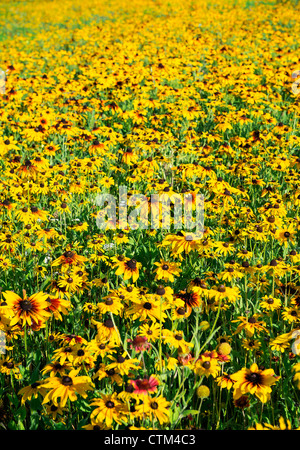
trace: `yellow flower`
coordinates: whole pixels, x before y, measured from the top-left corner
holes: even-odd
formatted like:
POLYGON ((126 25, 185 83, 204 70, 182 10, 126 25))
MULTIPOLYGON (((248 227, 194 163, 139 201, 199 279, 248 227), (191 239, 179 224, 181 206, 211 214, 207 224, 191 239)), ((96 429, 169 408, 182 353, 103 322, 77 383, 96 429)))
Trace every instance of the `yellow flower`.
POLYGON ((92 399, 91 406, 96 406, 90 416, 93 421, 94 418, 97 422, 104 423, 108 427, 112 426, 113 422, 120 424, 124 421, 126 421, 126 417, 125 414, 126 410, 124 405, 117 397, 117 393, 107 395, 103 394, 102 393, 101 397, 92 399))
POLYGON ((221 368, 218 362, 215 358, 211 358, 210 356, 201 355, 195 363, 194 366, 194 371, 199 377, 203 376, 207 377, 211 376, 215 378, 221 370, 221 368))
POLYGON ((8 306, 12 311, 14 315, 10 324, 10 326, 19 323, 24 327, 26 323, 30 327, 35 324, 46 321, 51 315, 51 313, 47 311, 49 305, 47 301, 48 295, 42 292, 31 295, 29 298, 24 290, 23 293, 23 298, 17 294, 11 291, 2 292, 8 306))
POLYGON ((250 369, 244 368, 230 376, 234 381, 234 389, 233 396, 234 400, 235 400, 246 394, 254 394, 262 403, 266 403, 270 398, 271 390, 272 392, 271 386, 275 384, 280 377, 276 376, 273 369, 260 370, 255 362, 254 364, 251 365, 250 369))
POLYGON ((71 401, 76 401, 78 394, 84 398, 88 397, 86 391, 93 390, 94 386, 89 376, 77 376, 79 371, 74 369, 67 375, 63 375, 62 377, 58 377, 48 378, 42 385, 42 387, 48 390, 49 389, 48 393, 44 396, 43 404, 47 403, 51 401, 56 406, 64 407, 69 399, 71 401))
POLYGON ((166 400, 161 394, 160 396, 154 397, 146 396, 143 400, 143 404, 136 406, 136 410, 148 416, 150 420, 158 420, 161 425, 169 422, 169 406, 172 404, 166 400))

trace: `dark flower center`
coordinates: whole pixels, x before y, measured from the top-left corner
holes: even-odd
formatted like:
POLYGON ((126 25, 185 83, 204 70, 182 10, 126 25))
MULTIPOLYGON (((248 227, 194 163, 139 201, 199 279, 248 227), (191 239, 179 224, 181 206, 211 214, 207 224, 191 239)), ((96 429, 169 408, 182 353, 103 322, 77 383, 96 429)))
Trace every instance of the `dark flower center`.
POLYGON ((134 390, 134 386, 130 384, 128 384, 127 386, 126 384, 125 391, 125 392, 130 393, 132 393, 134 390))
POLYGON ((74 256, 74 252, 71 251, 67 251, 62 255, 66 258, 72 258, 74 256))
POLYGON ((136 260, 132 259, 130 260, 129 260, 126 264, 129 269, 134 270, 136 269, 136 262, 137 264, 136 260))
POLYGON ((247 381, 248 381, 254 384, 260 384, 262 381, 262 377, 259 373, 253 372, 246 376, 247 381))
POLYGON ((63 376, 62 379, 62 384, 65 386, 71 386, 73 383, 72 378, 68 376, 63 376))
POLYGON ((143 306, 145 309, 150 310, 151 310, 152 306, 150 302, 145 302, 143 306))
POLYGON ((203 362, 202 367, 205 369, 209 369, 211 365, 212 364, 208 361, 204 361, 206 362, 203 362))
POLYGON ((108 297, 110 298, 108 298, 105 300, 105 304, 108 306, 113 304, 113 302, 112 298, 108 297))
POLYGON ((183 337, 182 336, 178 334, 179 335, 175 335, 175 339, 179 341, 183 339, 183 337))
POLYGON ((20 308, 24 311, 28 311, 32 310, 33 306, 31 302, 28 300, 23 300, 21 301, 20 302, 20 308))
POLYGON ((123 363, 125 360, 125 358, 120 355, 117 357, 117 362, 119 363, 123 363))
POLYGON ((158 409, 158 403, 156 402, 151 402, 150 407, 151 405, 151 408, 155 410, 158 409))
POLYGON ((110 401, 107 401, 105 405, 106 405, 106 407, 110 409, 114 408, 115 404, 114 406, 114 402, 110 401))
POLYGON ((161 296, 165 294, 165 288, 162 286, 158 286, 156 293, 161 296))
POLYGON ((108 328, 113 328, 114 326, 114 325, 111 319, 107 319, 104 323, 104 326, 108 328))

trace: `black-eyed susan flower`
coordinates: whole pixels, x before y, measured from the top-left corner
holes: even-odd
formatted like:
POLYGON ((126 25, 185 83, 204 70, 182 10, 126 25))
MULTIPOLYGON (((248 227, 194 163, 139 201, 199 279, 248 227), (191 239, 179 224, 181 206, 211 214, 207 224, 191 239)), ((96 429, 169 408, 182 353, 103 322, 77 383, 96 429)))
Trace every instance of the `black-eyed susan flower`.
POLYGON ((170 402, 167 401, 166 398, 161 395, 156 397, 145 396, 142 404, 137 406, 136 409, 144 414, 150 418, 150 420, 158 420, 161 425, 169 422, 169 416, 170 416, 169 412, 170 402))
POLYGON ((214 378, 218 375, 221 370, 219 363, 216 359, 217 358, 212 358, 209 356, 202 355, 195 361, 194 365, 194 369, 193 369, 197 376, 203 376, 207 377, 211 376, 214 378))
POLYGON ((0 361, 0 373, 10 376, 18 380, 22 378, 22 375, 20 371, 20 363, 16 363, 12 357, 7 356, 1 356, 0 361))
POLYGON ((275 384, 278 381, 279 377, 275 375, 274 370, 270 369, 261 370, 256 363, 253 363, 250 368, 251 369, 244 368, 237 372, 231 375, 231 377, 235 382, 233 387, 234 389, 233 396, 234 400, 238 399, 243 395, 250 394, 254 394, 262 403, 266 403, 269 399, 272 391, 271 386, 275 384))
POLYGON ((123 276, 124 281, 129 280, 131 277, 134 284, 139 277, 139 270, 141 269, 142 265, 141 263, 136 261, 135 259, 132 259, 125 257, 122 260, 117 262, 115 266, 117 269, 115 273, 117 275, 123 276))
POLYGON ((39 395, 44 396, 47 391, 46 390, 42 385, 44 383, 41 381, 37 381, 32 383, 28 386, 26 386, 19 390, 18 395, 22 395, 21 402, 22 406, 26 401, 30 401, 33 398, 38 398, 39 395))
POLYGON ((48 304, 47 301, 48 295, 42 292, 32 295, 28 297, 25 291, 23 291, 23 297, 21 297, 17 294, 11 291, 5 291, 3 295, 8 305, 13 312, 14 316, 11 325, 13 324, 20 323, 23 327, 26 323, 30 328, 34 323, 38 324, 40 320, 43 324, 51 315, 51 313, 47 311, 48 304))
POLYGON ((89 376, 78 376, 78 370, 72 369, 68 374, 61 377, 51 377, 46 380, 42 385, 43 388, 47 389, 47 393, 44 398, 43 403, 44 404, 52 401, 55 406, 59 406, 63 408, 66 404, 68 400, 72 401, 76 401, 78 396, 79 395, 86 399, 88 391, 93 389, 93 384, 89 376))
POLYGON ((237 319, 232 321, 233 322, 240 322, 234 334, 238 334, 244 329, 247 336, 252 337, 255 331, 259 333, 263 332, 268 333, 268 329, 266 327, 266 323, 262 320, 258 320, 261 316, 262 315, 256 313, 249 317, 238 316, 238 318, 237 319))
POLYGON ((136 358, 130 358, 126 357, 128 356, 126 352, 122 352, 124 353, 117 355, 119 356, 108 355, 108 359, 112 361, 107 364, 107 368, 108 370, 113 369, 117 369, 120 374, 123 375, 127 375, 132 371, 137 370, 141 367, 140 365, 140 361, 136 358))
POLYGON ((107 427, 111 427, 114 422, 121 425, 123 421, 126 422, 125 415, 125 406, 117 397, 117 393, 115 392, 107 395, 103 394, 98 398, 93 398, 90 405, 96 407, 92 412, 90 416, 92 421, 94 419, 102 423, 104 423, 107 427))
POLYGON ((165 310, 167 306, 161 302, 159 300, 156 295, 150 294, 145 294, 139 301, 135 301, 132 305, 128 307, 124 315, 131 318, 132 321, 138 319, 143 322, 147 319, 154 321, 160 321, 164 322, 167 317, 165 310))
POLYGON ((177 263, 173 262, 169 262, 162 259, 159 263, 154 263, 154 265, 158 267, 155 270, 155 280, 162 280, 166 282, 174 282, 175 276, 179 276, 181 271, 177 263))

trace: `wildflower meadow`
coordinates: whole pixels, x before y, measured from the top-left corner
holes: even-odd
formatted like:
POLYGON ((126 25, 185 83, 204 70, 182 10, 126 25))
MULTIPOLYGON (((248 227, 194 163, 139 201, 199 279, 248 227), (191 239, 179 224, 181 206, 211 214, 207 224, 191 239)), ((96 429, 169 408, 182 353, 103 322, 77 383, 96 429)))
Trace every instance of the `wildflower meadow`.
POLYGON ((132 430, 185 431, 185 436, 197 430, 300 430, 300 172, 299 95, 300 91, 299 8, 298 1, 254 0, 103 0, 1 1, 0 6, 0 413, 0 430, 132 430))

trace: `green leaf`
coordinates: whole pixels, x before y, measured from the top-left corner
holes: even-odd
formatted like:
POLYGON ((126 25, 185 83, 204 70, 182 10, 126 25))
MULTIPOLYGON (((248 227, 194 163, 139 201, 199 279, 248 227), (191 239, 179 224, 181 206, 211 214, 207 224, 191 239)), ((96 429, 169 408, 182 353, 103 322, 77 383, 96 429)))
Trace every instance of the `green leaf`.
POLYGON ((187 410, 181 413, 181 417, 184 417, 188 415, 194 415, 199 414, 200 411, 198 410, 187 410))
POLYGON ((21 406, 16 412, 16 414, 17 416, 18 414, 20 422, 21 421, 25 421, 24 420, 26 417, 26 408, 25 406, 21 406))

